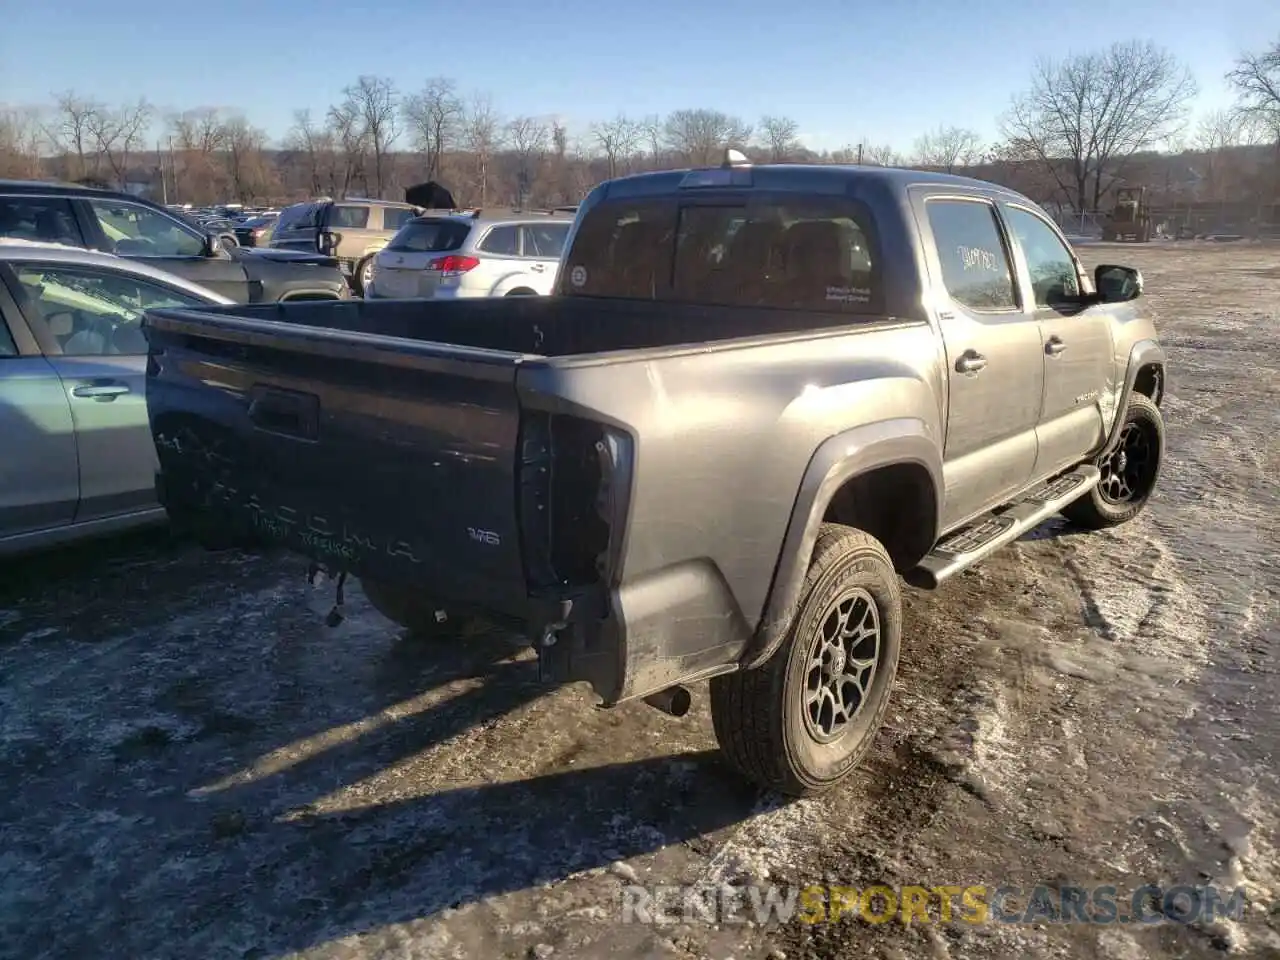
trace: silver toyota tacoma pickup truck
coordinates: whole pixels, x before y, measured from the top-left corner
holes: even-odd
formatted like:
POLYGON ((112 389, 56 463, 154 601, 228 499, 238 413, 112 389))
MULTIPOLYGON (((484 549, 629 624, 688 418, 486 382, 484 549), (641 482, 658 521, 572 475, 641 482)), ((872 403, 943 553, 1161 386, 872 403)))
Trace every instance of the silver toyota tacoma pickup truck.
POLYGON ((305 554, 337 576, 357 575, 374 606, 414 631, 472 616, 513 624, 536 645, 547 680, 589 682, 607 706, 639 698, 678 716, 689 708, 688 684, 708 679, 715 732, 731 763, 760 784, 797 796, 831 788, 867 752, 886 710, 903 640, 900 581, 929 590, 1059 512, 1088 528, 1130 520, 1151 496, 1162 463, 1165 357, 1143 305, 1140 273, 1118 265, 1087 272, 1050 217, 1024 197, 991 183, 914 171, 834 166, 753 166, 731 155, 722 167, 638 175, 600 184, 579 208, 552 297, 451 302, 386 301, 153 310, 148 315, 148 407, 160 462, 158 491, 172 518, 213 546, 265 541, 305 554))

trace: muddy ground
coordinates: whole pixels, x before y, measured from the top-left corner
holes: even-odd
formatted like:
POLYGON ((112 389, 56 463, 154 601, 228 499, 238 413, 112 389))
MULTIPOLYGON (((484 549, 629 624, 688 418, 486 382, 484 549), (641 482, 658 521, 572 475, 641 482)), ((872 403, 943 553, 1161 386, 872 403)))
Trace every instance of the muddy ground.
POLYGON ((934 594, 907 591, 907 639, 895 702, 869 762, 849 786, 824 799, 786 804, 740 783, 719 764, 701 688, 691 717, 677 722, 641 704, 599 711, 586 689, 544 690, 529 655, 494 636, 443 649, 401 636, 351 588, 346 623, 324 627, 331 591, 309 589, 297 559, 206 553, 155 533, 0 566, 0 955, 10 957, 231 958, 667 957, 1104 958, 1280 957, 1280 840, 1277 517, 1280 247, 1198 244, 1086 248, 1088 259, 1139 265, 1170 357, 1168 457, 1161 494, 1135 523, 1108 534, 1076 534, 1055 522, 934 594), (621 923, 621 889, 626 885, 768 881, 786 884, 1113 884, 1124 895, 1146 883, 1217 883, 1248 892, 1241 921, 1144 925, 800 924, 621 923))

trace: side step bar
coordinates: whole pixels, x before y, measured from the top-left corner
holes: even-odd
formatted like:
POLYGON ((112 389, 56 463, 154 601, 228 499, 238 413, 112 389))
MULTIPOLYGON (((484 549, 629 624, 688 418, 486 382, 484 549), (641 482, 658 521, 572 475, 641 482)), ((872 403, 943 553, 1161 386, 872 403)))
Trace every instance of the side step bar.
POLYGON ((1070 472, 1051 479, 1033 488, 1017 500, 996 509, 946 537, 913 569, 903 577, 909 585, 926 589, 936 589, 943 581, 976 563, 1021 536, 1095 487, 1101 478, 1098 467, 1083 465, 1070 472))

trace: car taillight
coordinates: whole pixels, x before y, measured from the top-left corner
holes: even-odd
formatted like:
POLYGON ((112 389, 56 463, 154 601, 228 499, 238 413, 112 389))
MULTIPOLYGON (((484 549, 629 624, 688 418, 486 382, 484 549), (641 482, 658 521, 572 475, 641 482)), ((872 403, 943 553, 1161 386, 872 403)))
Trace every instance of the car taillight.
POLYGON ((458 276, 478 266, 480 262, 477 258, 468 256, 448 255, 431 260, 427 266, 427 270, 439 272, 442 277, 458 276))

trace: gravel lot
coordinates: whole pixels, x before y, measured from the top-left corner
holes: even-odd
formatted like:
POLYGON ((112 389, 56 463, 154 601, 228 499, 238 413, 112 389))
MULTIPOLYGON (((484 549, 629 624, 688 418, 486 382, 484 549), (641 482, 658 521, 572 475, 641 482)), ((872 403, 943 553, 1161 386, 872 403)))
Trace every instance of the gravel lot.
POLYGON ((1159 499, 1134 524, 1106 534, 1076 534, 1055 522, 932 595, 908 590, 907 639, 891 720, 863 771, 848 788, 820 800, 784 804, 738 782, 718 762, 702 689, 691 716, 678 722, 642 705, 599 711, 585 688, 543 689, 531 656, 500 636, 444 647, 403 637, 350 588, 346 622, 326 629, 331 590, 310 588, 299 560, 204 552, 154 533, 0 566, 0 954, 5 957, 242 958, 610 957, 1169 958, 1280 956, 1280 682, 1278 536, 1280 246, 1189 243, 1083 248, 1089 260, 1139 265, 1170 357, 1169 450, 1159 499), (620 892, 625 884, 762 881, 986 885, 1216 882, 1248 891, 1244 920, 1184 925, 775 925, 621 924, 620 892))

